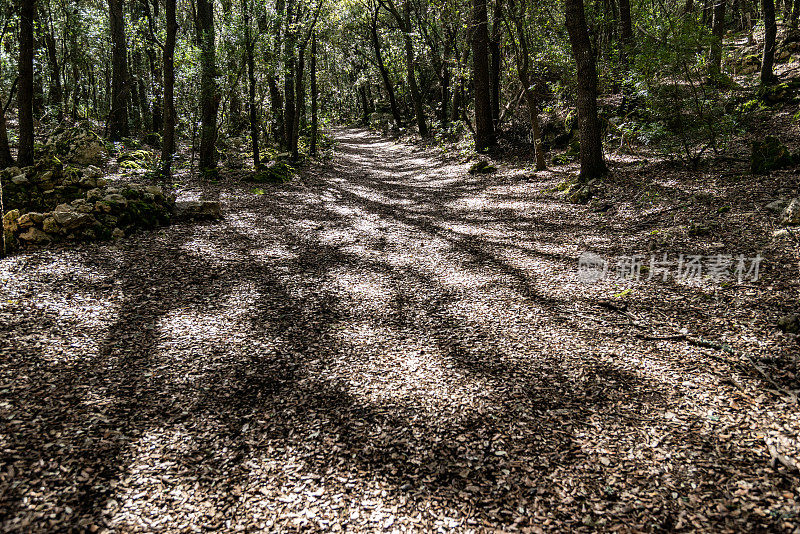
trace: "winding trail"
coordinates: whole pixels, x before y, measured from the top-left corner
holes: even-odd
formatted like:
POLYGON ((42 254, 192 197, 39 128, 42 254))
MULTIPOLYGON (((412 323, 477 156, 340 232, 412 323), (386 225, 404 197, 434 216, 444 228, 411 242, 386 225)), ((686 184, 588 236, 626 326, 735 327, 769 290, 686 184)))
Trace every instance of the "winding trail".
POLYGON ((762 530, 791 531, 797 524, 797 476, 772 470, 762 442, 770 402, 756 378, 736 376, 702 350, 681 343, 644 341, 631 336, 631 326, 593 304, 614 288, 577 282, 577 254, 609 239, 598 215, 539 195, 558 180, 556 175, 512 173, 470 177, 465 165, 358 130, 340 130, 335 159, 293 182, 253 195, 244 185, 222 184, 184 193, 219 197, 225 206, 226 220, 213 224, 182 224, 115 243, 25 252, 0 264, 0 452, 0 527, 6 531, 46 531, 94 526, 120 531, 179 532, 195 529, 265 531, 549 531, 762 530))

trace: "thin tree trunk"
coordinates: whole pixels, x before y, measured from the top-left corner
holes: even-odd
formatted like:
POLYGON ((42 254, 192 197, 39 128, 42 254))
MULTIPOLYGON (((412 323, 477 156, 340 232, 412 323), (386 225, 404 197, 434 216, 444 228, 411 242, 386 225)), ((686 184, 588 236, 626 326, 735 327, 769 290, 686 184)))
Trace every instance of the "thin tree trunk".
MULTIPOLYGON (((117 140, 130 135, 128 120, 128 100, 129 94, 127 58, 123 4, 124 0, 108 0, 109 6, 111 41, 112 39, 112 76, 111 109, 108 128, 110 140, 117 140)), ((77 98, 77 86, 74 94, 77 98)))
POLYGON ((711 46, 710 55, 710 73, 712 77, 719 76, 721 72, 722 50, 722 42, 724 34, 724 26, 726 11, 727 0, 714 0, 712 28, 712 34, 714 38, 711 46))
POLYGON ((260 167, 259 134, 259 123, 258 112, 256 104, 256 85, 254 57, 254 44, 251 40, 250 19, 250 10, 248 0, 242 0, 243 20, 245 32, 245 44, 246 60, 248 72, 248 98, 250 129, 254 167, 257 171, 260 167))
POLYGON ((377 32, 377 8, 372 16, 372 22, 370 27, 373 47, 375 52, 377 65, 388 97, 391 112, 396 125, 398 127, 402 126, 402 118, 399 111, 393 86, 389 76, 388 70, 385 66, 380 47, 380 43, 377 32))
POLYGON ((288 0, 287 5, 286 26, 284 52, 285 77, 284 82, 284 96, 285 100, 284 123, 285 132, 284 139, 284 144, 291 153, 293 148, 295 116, 296 111, 295 86, 295 32, 292 27, 294 0, 288 0))
POLYGON ((50 104, 57 108, 57 117, 59 121, 63 120, 64 115, 63 104, 63 94, 61 78, 61 71, 57 56, 56 41, 50 29, 45 36, 45 44, 47 52, 50 69, 51 82, 50 91, 50 104))
POLYGON ((415 57, 411 35, 410 6, 409 0, 405 0, 404 5, 404 21, 403 30, 405 57, 407 75, 407 79, 415 112, 416 120, 420 136, 427 137, 429 132, 425 117, 423 99, 417 82, 415 70, 415 57))
POLYGON ((773 73, 777 28, 775 17, 775 4, 774 0, 762 0, 762 6, 764 14, 765 34, 765 38, 760 75, 760 80, 762 84, 770 84, 775 81, 775 77, 773 73))
POLYGON ((473 28, 474 32, 472 38, 474 91, 475 105, 475 134, 476 150, 480 152, 486 151, 496 143, 492 117, 491 102, 491 87, 488 46, 489 42, 486 0, 473 0, 473 28))
POLYGON ((216 155, 216 142, 217 116, 219 101, 215 77, 216 73, 215 33, 213 11, 213 0, 197 0, 198 22, 198 30, 201 41, 201 125, 201 134, 199 158, 200 171, 204 173, 212 172, 217 168, 216 155))
POLYGON ((310 147, 309 151, 311 157, 315 157, 317 153, 318 112, 318 89, 317 85, 316 62, 317 47, 316 34, 312 34, 310 67, 311 101, 311 118, 310 147))
POLYGON ((579 180, 587 181, 607 173, 607 169, 603 156, 601 129, 597 106, 597 77, 595 61, 585 17, 583 0, 565 0, 566 12, 566 24, 577 69, 577 87, 576 102, 580 141, 580 169, 579 180))
POLYGON ((299 160, 299 150, 298 150, 301 119, 305 106, 304 74, 305 62, 305 49, 301 46, 298 51, 297 71, 295 78, 295 98, 296 98, 292 144, 292 160, 299 160))
POLYGON ((19 61, 18 68, 19 72, 18 93, 19 138, 18 155, 18 163, 22 166, 28 166, 34 164, 34 120, 33 113, 34 71, 33 67, 34 59, 34 37, 33 30, 36 5, 36 0, 23 0, 20 4, 19 47, 19 61))
POLYGON ((163 55, 164 99, 164 123, 162 153, 162 173, 165 178, 171 177, 171 167, 173 156, 175 152, 175 126, 176 118, 174 102, 174 85, 175 81, 174 56, 177 29, 176 20, 176 0, 166 0, 166 36, 163 55))
POLYGON ((10 150, 5 114, 1 108, 0 110, 0 168, 6 168, 14 165, 14 160, 10 150))
POLYGON ((497 129, 499 124, 501 101, 500 103, 501 93, 500 89, 501 83, 501 63, 502 59, 501 54, 501 38, 502 0, 494 0, 494 6, 490 46, 490 68, 491 90, 491 110, 494 128, 497 129))

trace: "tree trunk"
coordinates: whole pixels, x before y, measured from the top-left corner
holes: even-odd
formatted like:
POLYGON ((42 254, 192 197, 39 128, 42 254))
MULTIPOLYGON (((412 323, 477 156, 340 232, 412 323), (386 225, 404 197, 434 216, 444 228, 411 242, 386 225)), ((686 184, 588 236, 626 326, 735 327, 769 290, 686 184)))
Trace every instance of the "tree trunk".
POLYGON ((619 26, 621 45, 621 55, 622 63, 627 67, 632 57, 634 44, 634 40, 630 8, 630 0, 619 0, 619 26))
POLYGON ((295 107, 296 103, 295 94, 295 32, 292 27, 294 0, 288 0, 287 7, 284 58, 285 71, 284 86, 285 109, 284 114, 284 126, 285 130, 284 139, 284 145, 291 153, 293 147, 295 116, 296 111, 295 107))
POLYGON ((415 58, 411 33, 412 28, 410 17, 410 2, 407 0, 404 3, 404 21, 403 30, 405 57, 407 75, 407 79, 415 112, 416 120, 419 132, 422 137, 427 137, 429 132, 425 117, 423 99, 417 82, 415 70, 415 58))
POLYGON ((492 28, 492 34, 490 44, 490 68, 491 90, 491 110, 494 128, 497 129, 499 125, 500 109, 501 105, 500 101, 501 95, 500 89, 502 68, 501 48, 502 0, 495 0, 494 5, 492 28))
POLYGON ((311 97, 311 118, 310 147, 309 151, 311 157, 315 157, 317 153, 318 112, 318 104, 316 64, 317 45, 316 36, 314 33, 312 37, 310 69, 311 97))
POLYGON ((19 73, 18 94, 19 137, 18 154, 18 162, 20 166, 28 166, 34 164, 34 122, 33 113, 34 71, 33 67, 34 59, 34 37, 33 33, 36 4, 35 0, 21 0, 20 5, 19 44, 19 60, 18 69, 19 73))
POLYGON ((762 0, 762 5, 764 14, 765 34, 765 38, 760 75, 760 80, 762 84, 770 84, 775 81, 775 77, 773 73, 777 28, 775 17, 775 5, 774 0, 762 0))
POLYGON ((176 116, 174 102, 174 85, 175 81, 174 56, 177 29, 176 20, 176 0, 166 0, 166 36, 163 53, 164 101, 164 124, 162 146, 162 175, 166 178, 171 177, 171 167, 173 156, 175 152, 175 128, 176 116))
POLYGON ((245 49, 248 74, 248 98, 250 129, 254 168, 258 170, 260 166, 259 135, 259 123, 258 112, 256 104, 256 84, 254 58, 254 43, 251 39, 250 18, 250 10, 248 0, 242 0, 243 19, 245 34, 245 49))
MULTIPOLYGON (((123 4, 124 0, 109 0, 110 29, 112 44, 112 76, 111 109, 109 116, 108 130, 110 139, 115 141, 130 135, 128 120, 128 105, 129 93, 127 55, 123 4)), ((77 91, 77 87, 73 90, 77 91)))
POLYGON ((219 102, 216 83, 216 62, 215 35, 213 11, 213 0, 197 0, 198 22, 198 30, 201 41, 201 96, 200 101, 201 111, 201 134, 199 160, 201 172, 214 171, 217 167, 215 146, 217 125, 217 114, 219 102))
POLYGON ((276 78, 273 74, 268 74, 267 79, 270 95, 270 101, 272 116, 272 136, 274 141, 280 146, 284 146, 284 141, 283 100, 276 78))
POLYGON ((595 61, 586 23, 583 0, 565 0, 566 12, 566 24, 577 69, 577 87, 576 102, 580 141, 580 169, 579 180, 586 181, 605 174, 607 169, 603 156, 601 129, 597 106, 597 77, 595 61))
POLYGON ((11 166, 15 163, 11 153, 9 144, 6 119, 1 107, 0 110, 0 168, 6 168, 11 166))
POLYGON ((298 147, 301 122, 301 118, 304 114, 305 102, 304 77, 305 59, 305 49, 301 46, 298 51, 297 69, 295 79, 295 99, 296 97, 295 109, 292 145, 291 151, 293 160, 299 160, 299 152, 298 147))
POLYGON ((370 29, 371 33, 373 47, 375 52, 377 65, 388 97, 391 112, 396 125, 399 128, 402 124, 402 118, 399 111, 393 86, 384 63, 380 47, 380 43, 377 32, 377 8, 373 15, 370 29))
POLYGON ((714 0, 712 28, 712 34, 714 38, 711 46, 710 55, 710 73, 712 77, 719 76, 721 72, 722 50, 722 42, 724 34, 726 9, 727 0, 714 0))
POLYGON ((45 36, 45 42, 48 58, 48 63, 50 67, 50 76, 51 80, 50 89, 50 104, 57 109, 57 117, 60 123, 63 119, 64 115, 63 104, 63 94, 61 78, 61 71, 57 54, 56 41, 51 29, 45 36))
POLYGON ((475 132, 476 150, 480 152, 486 151, 496 143, 492 117, 491 102, 491 88, 488 47, 489 42, 486 0, 473 0, 473 34, 472 38, 473 60, 473 68, 475 108, 475 132))

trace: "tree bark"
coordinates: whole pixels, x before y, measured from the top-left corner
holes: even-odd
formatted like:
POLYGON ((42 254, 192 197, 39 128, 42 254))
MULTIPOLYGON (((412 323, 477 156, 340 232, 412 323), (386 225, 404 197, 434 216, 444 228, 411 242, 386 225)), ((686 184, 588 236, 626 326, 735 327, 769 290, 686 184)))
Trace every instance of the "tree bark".
POLYGON ((18 92, 19 135, 18 162, 22 167, 34 164, 34 126, 33 111, 34 71, 33 67, 34 57, 34 39, 33 30, 35 11, 35 0, 20 0, 19 48, 19 60, 18 69, 19 73, 18 92))
POLYGON ((57 109, 57 117, 60 123, 63 119, 64 114, 63 105, 63 94, 61 78, 61 70, 57 55, 56 40, 51 29, 45 34, 45 45, 48 57, 48 62, 50 69, 50 95, 49 103, 57 109))
POLYGON ((775 4, 774 0, 762 0, 762 6, 764 15, 765 33, 765 38, 760 75, 760 80, 762 84, 770 84, 775 82, 775 77, 773 73, 777 28, 775 17, 775 4))
POLYGON ((601 130, 597 105, 597 75, 594 54, 592 49, 585 17, 583 0, 565 0, 566 14, 566 24, 577 69, 577 87, 576 102, 580 141, 580 169, 579 180, 586 181, 601 176, 608 171, 603 156, 601 130))
POLYGON ((198 22, 198 30, 201 41, 201 93, 200 97, 201 113, 201 134, 199 160, 201 172, 212 172, 217 168, 216 155, 216 142, 217 116, 219 101, 216 79, 216 62, 215 35, 213 11, 213 0, 197 0, 198 22))
POLYGON ((710 73, 712 77, 719 76, 721 72, 722 50, 722 42, 724 34, 725 25, 724 24, 725 20, 727 0, 714 0, 713 10, 712 33, 714 38, 711 46, 710 55, 710 73))
POLYGON ((287 5, 287 18, 285 35, 284 58, 284 66, 285 70, 284 87, 285 108, 284 111, 284 126, 285 130, 284 139, 284 145, 291 153, 293 148, 295 116, 296 111, 295 107, 296 103, 295 96, 295 48, 296 42, 295 33, 292 27, 294 0, 288 0, 287 5))
POLYGON ((245 35, 245 49, 248 74, 248 99, 251 142, 254 167, 257 171, 260 167, 259 134, 260 133, 258 112, 256 104, 256 85, 254 55, 254 47, 255 43, 251 40, 250 17, 250 9, 248 0, 242 0, 243 20, 245 35))
POLYGON ((311 95, 311 114, 310 151, 310 156, 315 157, 317 153, 318 112, 318 89, 317 84, 316 63, 317 45, 316 34, 312 34, 310 73, 311 95))
POLYGON ((129 95, 127 55, 123 4, 124 0, 108 0, 110 20, 110 29, 112 44, 112 73, 111 106, 108 129, 110 139, 115 141, 130 135, 128 120, 128 103, 129 95))
POLYGON ((619 26, 621 45, 621 54, 622 62, 626 67, 632 58, 634 45, 634 40, 631 15, 630 6, 630 0, 619 0, 619 26))
POLYGON ((415 70, 415 58, 411 33, 412 29, 410 17, 410 4, 409 0, 405 0, 404 5, 404 20, 403 31, 407 78, 415 113, 419 134, 423 137, 427 137, 429 132, 425 116, 423 99, 417 82, 415 70))
POLYGON ((301 118, 304 114, 305 102, 304 74, 305 62, 305 49, 302 45, 298 50, 298 56, 295 80, 295 99, 296 99, 293 131, 293 135, 291 151, 293 160, 299 160, 299 135, 301 123, 301 118))
POLYGON ((388 97, 391 112, 396 125, 398 127, 402 126, 402 118, 399 111, 393 86, 387 69, 385 66, 380 47, 380 43, 377 31, 377 18, 378 10, 376 8, 373 14, 370 28, 373 47, 375 52, 377 65, 388 97))
POLYGON ((162 175, 166 178, 171 177, 171 168, 175 147, 175 128, 176 116, 174 102, 174 86, 175 82, 174 53, 176 41, 177 26, 176 21, 176 0, 166 0, 165 16, 166 20, 166 35, 163 54, 164 100, 164 122, 162 146, 162 175))
POLYGON ((494 146, 496 142, 492 118, 491 101, 491 87, 488 46, 489 42, 486 0, 473 0, 473 36, 472 40, 473 60, 473 69, 475 108, 475 139, 477 151, 483 152, 494 146))
POLYGON ((494 0, 494 7, 492 25, 492 32, 490 44, 490 66, 491 88, 491 109, 493 122, 495 130, 499 127, 501 90, 500 92, 501 82, 502 65, 501 48, 502 0, 494 0))

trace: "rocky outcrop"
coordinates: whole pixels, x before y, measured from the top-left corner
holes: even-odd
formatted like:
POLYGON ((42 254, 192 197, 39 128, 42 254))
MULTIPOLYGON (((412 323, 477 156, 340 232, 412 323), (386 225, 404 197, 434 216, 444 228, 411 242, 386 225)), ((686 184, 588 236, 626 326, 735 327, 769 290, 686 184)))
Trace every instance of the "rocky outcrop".
POLYGON ((102 139, 86 125, 76 125, 62 124, 55 129, 47 139, 44 148, 44 152, 61 160, 62 162, 85 166, 91 165, 96 166, 102 166, 108 159, 109 153, 102 139))

